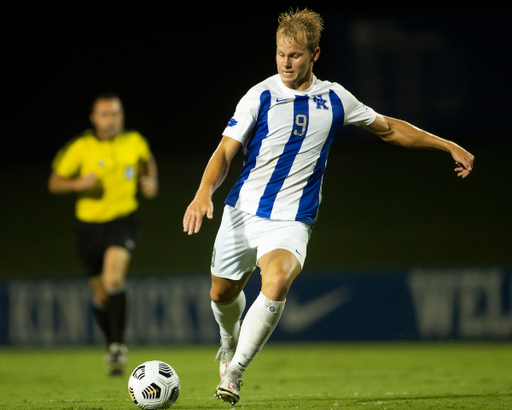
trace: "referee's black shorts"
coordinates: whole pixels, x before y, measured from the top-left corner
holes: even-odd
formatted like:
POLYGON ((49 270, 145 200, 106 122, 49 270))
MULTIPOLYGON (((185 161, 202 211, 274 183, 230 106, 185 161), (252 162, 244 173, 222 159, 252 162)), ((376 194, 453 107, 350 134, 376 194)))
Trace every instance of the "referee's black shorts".
POLYGON ((103 260, 105 251, 111 246, 119 246, 124 248, 131 252, 135 247, 138 234, 139 221, 138 220, 138 213, 135 212, 125 217, 120 218, 104 223, 89 223, 77 220, 77 246, 78 254, 84 266, 89 277, 100 275, 103 269, 103 260))

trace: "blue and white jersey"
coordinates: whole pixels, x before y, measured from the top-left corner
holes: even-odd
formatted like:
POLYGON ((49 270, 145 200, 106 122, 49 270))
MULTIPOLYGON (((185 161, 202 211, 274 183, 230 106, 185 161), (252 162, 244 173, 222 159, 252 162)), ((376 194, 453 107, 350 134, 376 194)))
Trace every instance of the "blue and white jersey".
POLYGON ((244 148, 244 161, 241 174, 226 200, 226 204, 251 214, 270 219, 283 220, 295 220, 313 224, 316 219, 321 198, 322 183, 327 161, 328 152, 335 133, 343 124, 369 125, 376 119, 376 113, 361 103, 339 84, 318 80, 315 76, 310 88, 303 92, 294 91, 283 84, 278 73, 253 87, 240 101, 223 134, 242 143, 244 148))

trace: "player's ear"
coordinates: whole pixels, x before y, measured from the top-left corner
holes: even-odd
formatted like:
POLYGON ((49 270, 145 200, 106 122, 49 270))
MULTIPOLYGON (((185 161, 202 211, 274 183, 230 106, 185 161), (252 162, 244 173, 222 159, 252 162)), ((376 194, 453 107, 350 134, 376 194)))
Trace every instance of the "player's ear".
POLYGON ((318 47, 313 51, 312 58, 312 62, 314 63, 318 60, 320 53, 320 48, 318 47))

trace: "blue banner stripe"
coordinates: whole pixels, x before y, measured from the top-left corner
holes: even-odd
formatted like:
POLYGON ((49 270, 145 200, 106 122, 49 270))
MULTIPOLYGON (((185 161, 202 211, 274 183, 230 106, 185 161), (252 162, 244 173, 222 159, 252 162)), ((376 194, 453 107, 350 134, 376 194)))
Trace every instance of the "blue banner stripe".
POLYGON ((336 93, 330 90, 329 96, 332 109, 333 120, 329 134, 322 148, 321 153, 317 161, 315 168, 304 189, 299 205, 296 220, 313 224, 317 214, 320 201, 320 193, 322 180, 325 170, 328 153, 335 134, 343 124, 345 115, 343 105, 340 99, 336 93))
POLYGON ((258 115, 258 122, 251 138, 244 143, 244 154, 245 152, 244 163, 240 175, 225 201, 226 204, 234 207, 239 198, 241 188, 249 176, 251 171, 256 166, 256 160, 259 154, 262 142, 268 135, 268 113, 271 102, 271 96, 270 91, 266 90, 260 96, 260 107, 258 115))
POLYGON ((260 199, 259 206, 256 215, 266 218, 270 218, 275 201, 278 193, 282 187, 288 175, 298 153, 307 134, 308 123, 309 119, 309 96, 296 96, 294 102, 294 111, 293 116, 294 126, 289 139, 284 148, 283 152, 279 158, 277 164, 267 185, 263 195, 260 199))

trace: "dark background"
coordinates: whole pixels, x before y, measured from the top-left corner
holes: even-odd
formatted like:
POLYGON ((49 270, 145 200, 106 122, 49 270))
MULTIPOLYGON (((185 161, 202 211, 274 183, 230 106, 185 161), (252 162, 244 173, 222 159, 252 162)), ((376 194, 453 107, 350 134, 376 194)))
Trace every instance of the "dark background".
MULTIPOLYGON (((141 239, 132 264, 133 275, 208 271, 210 255, 224 200, 240 169, 242 155, 238 155, 228 179, 214 197, 216 209, 214 221, 206 221, 200 234, 190 237, 182 233, 181 219, 198 186, 202 171, 239 99, 253 85, 275 73, 275 32, 278 14, 297 4, 275 2, 258 8, 237 3, 237 7, 201 5, 111 7, 77 3, 68 9, 43 7, 11 12, 4 40, 3 117, 2 193, 0 219, 0 277, 36 277, 82 275, 74 249, 73 196, 51 196, 46 189, 52 157, 66 141, 87 127, 90 102, 99 91, 112 90, 120 93, 125 106, 127 127, 137 129, 148 138, 160 169, 161 194, 155 201, 141 201, 142 226, 141 239)), ((431 151, 412 151, 387 145, 375 137, 352 126, 341 130, 332 148, 324 182, 323 203, 310 245, 305 272, 318 268, 387 270, 397 267, 430 266, 510 266, 512 261, 511 238, 511 181, 507 165, 511 147, 509 119, 511 85, 510 81, 511 7, 493 5, 439 8, 394 6, 391 2, 379 7, 328 5, 306 5, 324 16, 326 28, 321 39, 321 56, 313 71, 320 78, 339 82, 377 112, 409 121, 415 125, 461 144, 476 156, 475 171, 466 181, 456 177, 449 154, 431 151)))

